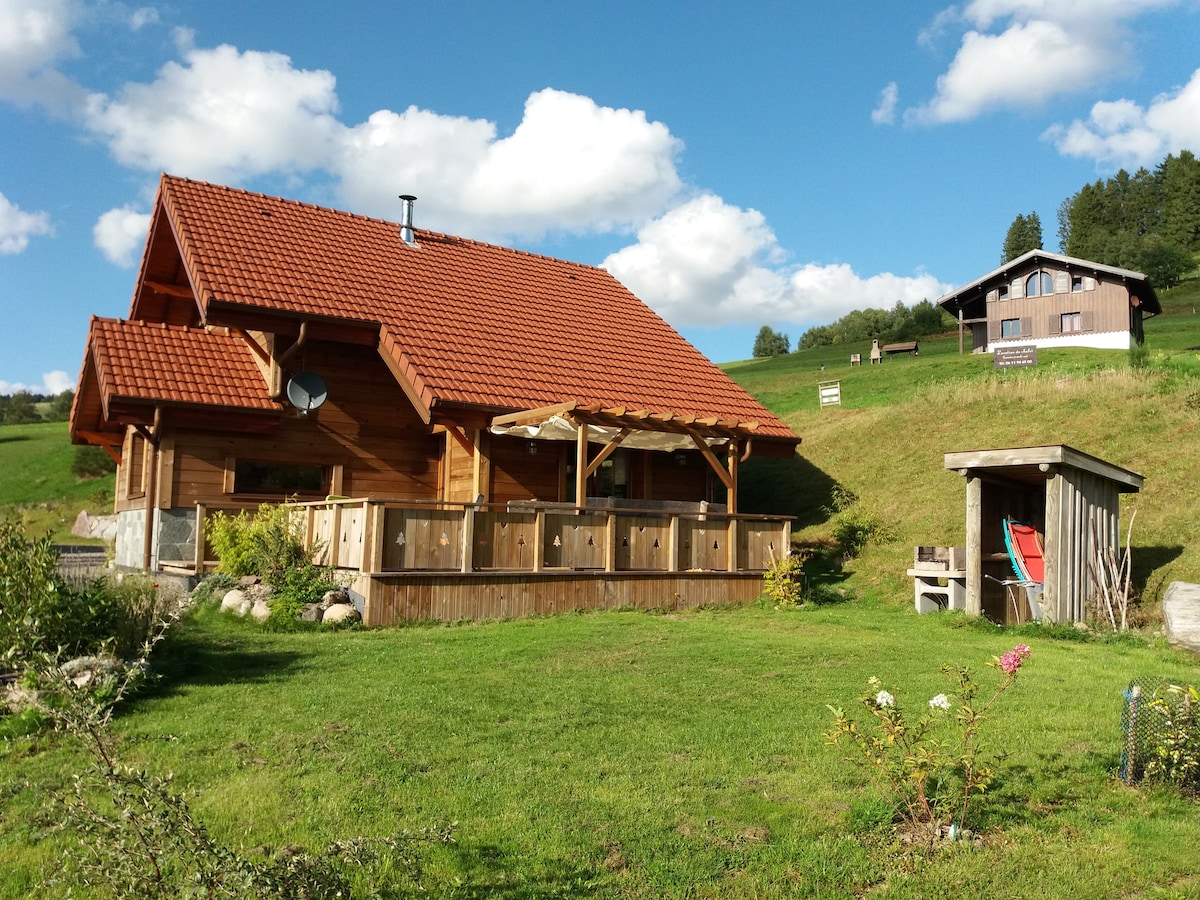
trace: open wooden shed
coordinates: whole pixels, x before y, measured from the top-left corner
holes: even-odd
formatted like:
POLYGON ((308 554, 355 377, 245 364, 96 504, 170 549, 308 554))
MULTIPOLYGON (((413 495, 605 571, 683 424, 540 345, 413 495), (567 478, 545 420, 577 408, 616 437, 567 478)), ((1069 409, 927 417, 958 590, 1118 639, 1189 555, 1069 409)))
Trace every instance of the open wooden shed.
POLYGON ((1032 447, 951 452, 944 454, 944 467, 966 477, 966 608, 969 615, 985 615, 994 621, 1007 624, 1030 619, 1029 603, 1020 595, 1016 610, 1001 581, 1013 578, 1002 527, 1005 518, 1034 526, 1044 545, 1045 581, 1040 605, 1045 620, 1058 624, 1084 620, 1087 604, 1098 592, 1093 573, 1097 563, 1110 549, 1120 550, 1119 494, 1140 491, 1144 476, 1065 445, 1032 447))

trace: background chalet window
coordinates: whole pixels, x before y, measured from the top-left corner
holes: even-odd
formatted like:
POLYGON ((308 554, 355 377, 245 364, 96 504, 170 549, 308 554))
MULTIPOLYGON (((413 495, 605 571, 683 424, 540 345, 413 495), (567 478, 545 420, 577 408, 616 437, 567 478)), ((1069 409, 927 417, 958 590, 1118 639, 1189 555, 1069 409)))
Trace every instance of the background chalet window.
POLYGON ((1040 271, 1028 277, 1025 283, 1025 297, 1034 297, 1054 294, 1054 282, 1050 273, 1044 271, 1040 271))
POLYGON ((1082 314, 1079 312, 1061 313, 1060 324, 1061 333, 1074 332, 1082 331, 1082 314))
POLYGON ((1021 336, 1021 319, 1006 319, 1001 321, 1001 338, 1009 338, 1021 336))
POLYGON ((324 466, 280 463, 237 459, 234 468, 233 492, 240 494, 266 494, 287 496, 296 495, 326 495, 329 491, 329 468, 324 466))
POLYGON ((1009 285, 1006 283, 999 286, 998 291, 998 296, 1000 300, 1008 300, 1010 295, 1009 285))
POLYGON ((1082 292, 1084 289, 1084 280, 1082 275, 1073 275, 1071 279, 1071 292, 1082 292))

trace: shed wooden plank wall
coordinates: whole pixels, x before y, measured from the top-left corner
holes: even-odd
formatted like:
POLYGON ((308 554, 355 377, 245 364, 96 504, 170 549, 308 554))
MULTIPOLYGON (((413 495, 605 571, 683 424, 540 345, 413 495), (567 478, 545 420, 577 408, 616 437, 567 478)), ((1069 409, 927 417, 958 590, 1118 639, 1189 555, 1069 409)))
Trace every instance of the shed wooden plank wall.
POLYGON ((1056 473, 1047 486, 1047 523, 1059 522, 1059 529, 1047 528, 1045 547, 1047 566, 1043 605, 1047 617, 1058 623, 1087 620, 1087 603, 1097 596, 1099 589, 1093 575, 1093 567, 1111 549, 1119 551, 1119 494, 1112 482, 1080 470, 1070 469, 1056 473))
POLYGON ((564 573, 502 575, 493 573, 375 576, 357 576, 352 588, 367 598, 365 625, 386 625, 404 621, 479 619, 552 614, 578 610, 630 608, 693 608, 699 606, 751 602, 761 594, 762 577, 755 574, 590 574, 564 573))

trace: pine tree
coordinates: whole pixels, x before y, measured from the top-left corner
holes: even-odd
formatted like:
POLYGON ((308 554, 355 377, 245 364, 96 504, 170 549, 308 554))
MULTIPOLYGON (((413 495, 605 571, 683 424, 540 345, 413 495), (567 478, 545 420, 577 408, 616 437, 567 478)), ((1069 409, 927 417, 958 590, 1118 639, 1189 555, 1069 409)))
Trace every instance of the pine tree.
POLYGON ((1001 261, 1002 265, 1032 250, 1041 249, 1043 245, 1042 228, 1037 212, 1032 212, 1027 216, 1023 214, 1018 214, 1010 226, 1006 235, 1002 249, 1001 261))

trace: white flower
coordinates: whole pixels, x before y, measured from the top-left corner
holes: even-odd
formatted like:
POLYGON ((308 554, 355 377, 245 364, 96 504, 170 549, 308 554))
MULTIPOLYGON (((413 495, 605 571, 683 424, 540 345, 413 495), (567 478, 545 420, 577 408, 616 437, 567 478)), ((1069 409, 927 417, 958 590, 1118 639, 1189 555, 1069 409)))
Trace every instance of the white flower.
POLYGON ((876 694, 875 703, 877 707, 893 707, 895 698, 888 690, 881 690, 876 694))
POLYGON ((929 700, 929 706, 934 709, 948 710, 951 705, 948 697, 944 693, 940 693, 929 700))

